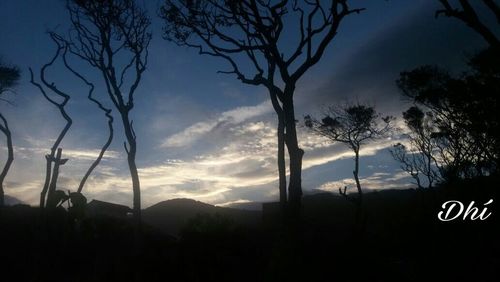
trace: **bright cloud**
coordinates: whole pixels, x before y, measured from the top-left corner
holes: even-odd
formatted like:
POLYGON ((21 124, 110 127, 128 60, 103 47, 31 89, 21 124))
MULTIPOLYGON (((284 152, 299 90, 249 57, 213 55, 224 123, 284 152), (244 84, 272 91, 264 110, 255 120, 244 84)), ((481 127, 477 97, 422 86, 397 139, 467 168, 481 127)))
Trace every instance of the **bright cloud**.
MULTIPOLYGON (((163 200, 175 198, 191 198, 214 204, 227 205, 255 200, 266 201, 277 199, 277 183, 278 179, 276 133, 274 116, 269 103, 262 103, 255 106, 240 107, 221 113, 212 119, 195 123, 184 130, 165 139, 162 146, 168 152, 180 146, 188 146, 197 142, 202 143, 211 138, 216 141, 216 145, 203 147, 200 153, 193 155, 189 152, 177 158, 166 160, 160 164, 142 166, 139 171, 144 208, 163 200)), ((109 150, 106 154, 105 162, 98 167, 88 180, 84 192, 89 199, 96 198, 131 205, 132 198, 131 183, 123 153, 109 150)), ((298 126, 299 143, 305 151, 303 166, 304 171, 353 157, 353 152, 342 144, 332 144, 330 140, 313 134, 303 127, 298 126)), ((75 189, 88 165, 98 154, 99 150, 65 149, 64 156, 79 161, 63 168, 59 186, 65 189, 75 189), (80 170, 76 172, 74 166, 80 166, 80 170)), ((383 175, 375 170, 374 174, 362 180, 366 189, 375 189, 400 186, 405 179, 390 175, 383 175)), ((42 181, 38 180, 29 183, 20 189, 11 185, 12 195, 32 204, 36 205, 42 181)), ((328 175, 317 179, 303 179, 308 181, 308 189, 320 189, 334 191, 351 180, 347 178, 332 182, 328 175)), ((392 145, 395 140, 383 139, 363 146, 360 152, 361 156, 373 156, 392 145)), ((18 148, 18 153, 22 153, 27 158, 46 153, 47 149, 25 148, 18 148)))
POLYGON ((169 137, 162 143, 161 147, 177 147, 188 146, 217 127, 226 124, 238 124, 255 117, 271 112, 272 108, 269 102, 265 102, 255 106, 239 107, 222 113, 216 118, 211 120, 198 122, 190 126, 184 130, 169 137))
MULTIPOLYGON (((367 177, 359 179, 363 190, 367 190, 390 189, 400 189, 409 188, 414 186, 408 181, 410 177, 407 173, 403 172, 395 172, 394 174, 384 173, 375 173, 367 177)), ((337 192, 339 188, 348 187, 347 192, 356 193, 356 186, 354 178, 345 178, 340 180, 334 181, 329 181, 324 183, 318 187, 318 189, 331 192, 337 192)))

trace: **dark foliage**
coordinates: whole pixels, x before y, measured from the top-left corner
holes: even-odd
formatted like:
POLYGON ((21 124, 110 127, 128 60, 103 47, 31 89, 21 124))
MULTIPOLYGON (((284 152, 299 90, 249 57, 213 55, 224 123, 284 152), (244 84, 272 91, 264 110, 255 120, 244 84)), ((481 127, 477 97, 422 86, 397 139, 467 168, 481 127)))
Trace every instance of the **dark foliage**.
POLYGON ((473 200, 480 206, 490 199, 498 200, 498 178, 484 177, 425 190, 388 190, 365 194, 365 204, 368 214, 366 229, 361 233, 353 227, 355 209, 340 197, 328 193, 303 197, 303 219, 300 225, 283 226, 277 217, 274 222, 267 221, 255 228, 244 227, 238 222, 223 216, 200 214, 189 221, 179 239, 168 236, 149 226, 143 226, 139 242, 134 234, 134 221, 107 217, 87 218, 75 222, 63 209, 41 213, 38 209, 20 205, 3 209, 0 218, 2 229, 10 232, 0 232, 0 241, 5 243, 1 254, 3 277, 16 277, 17 281, 252 281, 295 281, 299 280, 318 281, 337 279, 343 281, 422 281, 431 277, 445 281, 491 281, 500 274, 497 268, 500 250, 498 239, 500 235, 498 209, 496 205, 491 206, 492 215, 485 221, 467 221, 440 222, 436 215, 444 201, 452 199, 467 203, 473 200), (130 246, 139 246, 136 251, 130 252, 130 246))
MULTIPOLYGON (((0 112, 0 131, 5 135, 6 139, 7 150, 8 152, 6 161, 0 173, 0 208, 4 205, 5 200, 3 183, 9 171, 11 166, 14 159, 14 150, 12 142, 12 134, 10 130, 7 118, 0 112)), ((4 97, 7 92, 13 92, 13 90, 17 85, 20 78, 20 70, 15 66, 11 66, 7 65, 0 60, 0 102, 5 102, 9 104, 12 104, 10 100, 4 97)))
MULTIPOLYGON (((443 168, 442 173, 444 178, 469 178, 489 174, 496 174, 498 171, 500 148, 498 133, 500 129, 497 114, 500 85, 500 68, 498 63, 500 55, 499 49, 492 47, 472 57, 469 61, 470 70, 458 76, 453 76, 444 70, 434 66, 423 66, 407 72, 403 72, 397 82, 404 95, 428 111, 432 130, 428 130, 423 136, 434 143, 436 150, 433 154, 443 168)), ((412 131, 417 134, 420 129, 411 108, 406 114, 407 123, 412 131)))
POLYGON ((418 187, 422 188, 425 180, 429 189, 439 181, 442 180, 442 174, 443 169, 440 165, 435 156, 436 152, 439 148, 436 143, 433 134, 438 130, 435 125, 433 113, 429 111, 425 113, 417 106, 413 106, 403 113, 403 118, 407 127, 410 131, 404 135, 408 139, 410 147, 408 148, 404 144, 400 143, 395 144, 390 150, 393 158, 401 163, 401 168, 413 177, 418 187))
POLYGON ((18 67, 8 65, 0 61, 0 97, 1 101, 9 101, 2 97, 4 96, 6 92, 11 91, 17 85, 20 78, 21 73, 18 67))

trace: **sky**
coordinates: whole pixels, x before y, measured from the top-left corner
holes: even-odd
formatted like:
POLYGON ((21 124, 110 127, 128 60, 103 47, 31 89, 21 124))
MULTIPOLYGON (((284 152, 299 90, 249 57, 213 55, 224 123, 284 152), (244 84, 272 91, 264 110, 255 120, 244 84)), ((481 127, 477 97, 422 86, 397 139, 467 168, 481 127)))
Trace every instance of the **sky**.
MULTIPOLYGON (((137 93, 132 114, 138 145, 137 162, 141 184, 142 206, 146 207, 167 199, 188 198, 222 206, 253 201, 273 201, 278 199, 276 155, 276 117, 264 88, 244 85, 233 76, 216 72, 227 69, 225 62, 216 58, 201 56, 195 50, 178 46, 162 39, 162 23, 156 12, 161 2, 141 0, 152 19, 153 39, 149 48, 150 59, 137 93)), ((367 7, 361 14, 350 16, 341 24, 338 35, 332 42, 321 60, 298 83, 295 98, 296 117, 300 119, 307 114, 319 116, 323 107, 353 101, 373 104, 379 112, 399 117, 409 105, 402 97, 395 84, 400 72, 425 64, 436 64, 457 73, 464 69, 465 57, 486 46, 482 39, 457 20, 433 17, 439 1, 427 0, 403 1, 360 1, 353 1, 352 7, 367 7)), ((0 0, 0 54, 4 61, 17 65, 22 71, 22 78, 15 94, 9 97, 16 105, 0 104, 0 110, 9 120, 15 148, 15 160, 5 183, 5 193, 29 204, 37 205, 45 173, 45 157, 64 122, 55 107, 48 103, 37 89, 29 83, 29 66, 36 72, 53 56, 55 48, 46 31, 66 32, 69 23, 63 0, 0 0)), ((59 64, 49 70, 48 79, 72 96, 67 108, 74 122, 62 143, 63 157, 70 159, 61 169, 57 188, 74 191, 107 137, 107 120, 86 97, 86 88, 59 64)), ((353 154, 348 148, 313 135, 298 124, 299 144, 305 150, 302 181, 304 192, 335 191, 346 185, 354 192, 352 176, 353 154)), ((124 135, 120 123, 116 120, 114 141, 101 163, 88 180, 83 192, 89 200, 96 199, 128 205, 132 203, 131 181, 123 148, 124 135)), ((413 188, 411 180, 387 150, 401 138, 395 135, 368 144, 361 150, 360 175, 364 189, 413 188)), ((99 85, 99 77, 84 65, 75 60, 71 62, 99 85)), ((95 95, 108 106, 112 107, 100 84, 95 95)), ((1 139, 0 162, 6 162, 5 140, 1 139)))

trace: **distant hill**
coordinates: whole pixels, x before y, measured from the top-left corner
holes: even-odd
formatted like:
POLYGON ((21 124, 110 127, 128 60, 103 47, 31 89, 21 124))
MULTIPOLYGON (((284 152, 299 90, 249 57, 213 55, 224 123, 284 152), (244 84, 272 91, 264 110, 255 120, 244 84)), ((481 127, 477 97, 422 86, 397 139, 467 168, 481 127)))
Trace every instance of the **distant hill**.
MULTIPOLYGON (((265 226, 270 227, 279 225, 281 217, 277 206, 266 211, 264 215, 262 209, 263 203, 255 202, 233 204, 228 207, 220 207, 190 199, 174 199, 158 203, 144 210, 142 214, 145 223, 162 231, 163 233, 178 237, 182 229, 190 219, 194 218, 198 214, 217 214, 230 219, 240 225, 253 227, 258 226, 265 226)), ((370 191, 364 194, 365 210, 369 219, 367 223, 367 230, 377 233, 388 231, 388 225, 397 227, 406 226, 406 222, 412 222, 407 219, 413 216, 416 210, 421 209, 419 200, 414 189, 389 189, 380 191, 370 191)), ((338 234, 338 236, 347 236, 355 222, 356 206, 337 193, 322 192, 305 195, 302 199, 302 218, 305 224, 329 229, 333 228, 344 234, 338 234)), ((279 203, 266 203, 270 207, 279 203)))
POLYGON ((198 214, 216 214, 216 213, 229 218, 242 225, 255 226, 259 224, 261 220, 261 213, 257 211, 242 210, 232 208, 218 207, 201 202, 189 199, 173 199, 158 203, 142 211, 143 221, 148 224, 159 229, 165 233, 176 236, 178 236, 182 228, 190 219, 195 217, 198 214))
MULTIPOLYGON (((303 201, 306 202, 312 201, 315 202, 321 199, 328 201, 335 201, 337 200, 344 201, 346 200, 342 197, 340 197, 337 193, 333 193, 327 192, 320 190, 313 190, 311 191, 304 191, 303 201)), ((265 202, 242 202, 238 203, 234 203, 224 206, 225 207, 244 210, 262 211, 262 206, 265 202)))
POLYGON ((5 205, 10 206, 16 205, 19 204, 25 204, 22 201, 14 197, 7 195, 3 196, 6 198, 4 198, 5 202, 5 205))
MULTIPOLYGON (((190 199, 173 199, 158 203, 142 211, 143 221, 169 235, 178 236, 181 230, 189 220, 193 218, 198 214, 218 214, 231 219, 238 224, 246 226, 258 226, 262 221, 262 203, 258 202, 239 203, 233 204, 227 207, 220 207, 190 199)), ((303 198, 303 216, 306 221, 313 224, 329 225, 334 224, 341 226, 349 225, 353 222, 354 214, 354 205, 341 196, 332 193, 324 192, 305 195, 303 198)), ((279 219, 278 215, 271 216, 273 221, 279 219)))

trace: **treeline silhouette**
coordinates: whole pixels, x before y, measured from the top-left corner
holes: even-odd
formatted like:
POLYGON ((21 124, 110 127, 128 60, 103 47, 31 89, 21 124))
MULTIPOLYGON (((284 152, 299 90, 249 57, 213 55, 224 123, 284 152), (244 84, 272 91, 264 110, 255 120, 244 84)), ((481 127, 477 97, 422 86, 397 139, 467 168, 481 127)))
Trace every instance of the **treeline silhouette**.
MULTIPOLYGON (((494 281, 498 276, 499 226, 497 206, 493 205, 490 210, 494 214, 486 221, 467 221, 441 222, 436 219, 436 214, 444 200, 452 199, 466 202, 473 199, 479 208, 491 198, 498 199, 498 178, 485 177, 438 189, 406 190, 388 190, 366 193, 363 200, 367 216, 366 225, 362 233, 355 225, 356 208, 341 196, 328 193, 304 196, 301 226, 290 226, 271 214, 256 212, 255 219, 263 221, 257 225, 248 225, 222 210, 201 212, 185 222, 177 238, 162 232, 159 226, 143 225, 139 253, 132 252, 130 247, 138 243, 134 233, 135 224, 132 219, 101 216, 88 216, 78 221, 72 220, 71 215, 63 210, 54 210, 42 218, 38 209, 26 206, 16 206, 4 209, 0 221, 3 231, 0 235, 3 245, 0 257, 3 261, 2 275, 21 281, 252 281, 298 280, 319 281, 331 280, 354 281, 422 281, 430 277, 446 281, 494 281)), ((166 222, 171 217, 181 217, 182 211, 167 208, 168 214, 163 215, 166 222)), ((144 212, 144 221, 148 221, 148 208, 144 212)))

